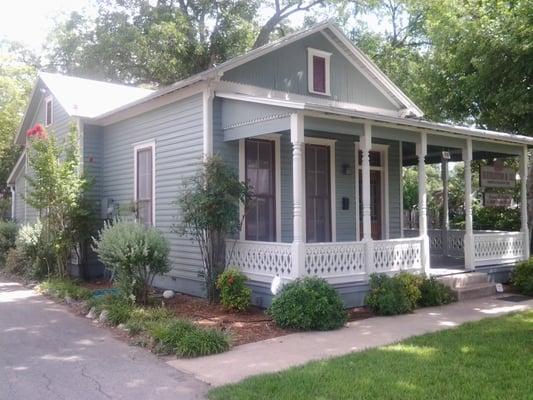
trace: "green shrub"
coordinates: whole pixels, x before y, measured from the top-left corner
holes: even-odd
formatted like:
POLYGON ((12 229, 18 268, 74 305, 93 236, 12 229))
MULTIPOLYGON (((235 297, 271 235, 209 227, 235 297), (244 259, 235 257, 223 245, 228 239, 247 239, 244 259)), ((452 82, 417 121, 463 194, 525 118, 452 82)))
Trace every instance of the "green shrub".
POLYGON ((418 304, 420 307, 437 306, 451 303, 456 300, 451 289, 447 286, 438 281, 435 277, 430 277, 423 280, 419 287, 421 295, 418 304))
POLYGON ((117 325, 126 323, 130 319, 133 309, 133 305, 126 301, 120 298, 108 304, 103 308, 108 311, 108 322, 112 325, 116 326, 117 325))
POLYGON ((228 336, 217 330, 198 327, 191 322, 177 319, 167 321, 157 322, 149 325, 148 330, 150 334, 156 341, 156 350, 161 353, 169 354, 174 353, 178 356, 183 357, 192 357, 201 356, 219 353, 228 350, 230 346, 230 341, 228 336))
POLYGON ((280 294, 274 299, 269 311, 277 325, 284 328, 291 328, 303 330, 326 330, 337 329, 345 324, 347 317, 342 301, 335 289, 328 284, 325 280, 313 277, 296 280, 284 286, 280 294))
POLYGON ((2 267, 5 262, 5 259, 9 250, 15 247, 16 239, 18 230, 18 226, 14 223, 0 220, 0 267, 2 267))
POLYGON ((24 257, 21 253, 17 248, 13 248, 8 251, 6 256, 5 261, 4 271, 10 274, 21 276, 24 276, 26 273, 26 261, 24 257))
POLYGON ((217 330, 196 328, 196 330, 186 331, 174 348, 176 355, 180 357, 194 357, 203 356, 225 352, 229 349, 230 345, 228 338, 223 332, 217 330))
POLYGON ((67 279, 57 279, 50 279, 41 283, 39 287, 40 291, 51 296, 56 297, 63 299, 67 296, 75 300, 86 300, 90 298, 93 293, 88 289, 80 286, 71 280, 67 279))
POLYGON ((164 273, 169 271, 168 255, 169 251, 168 243, 161 233, 152 227, 147 227, 142 224, 135 222, 116 221, 114 224, 106 223, 104 227, 100 232, 98 238, 94 240, 94 249, 100 259, 112 272, 117 285, 125 296, 132 300, 146 304, 148 300, 148 292, 156 274, 164 273))
POLYGON ((366 303, 373 312, 379 315, 394 315, 412 312, 416 306, 417 300, 413 301, 414 295, 410 295, 406 277, 390 277, 385 274, 372 274, 370 277, 370 292, 367 296, 366 303))
POLYGON ((16 242, 16 246, 19 252, 21 259, 24 264, 24 275, 28 278, 41 280, 43 278, 52 276, 55 271, 55 259, 52 242, 49 237, 43 233, 43 226, 39 220, 33 224, 28 224, 21 226, 18 232, 16 242))
POLYGON ((511 282, 514 288, 520 293, 526 295, 533 296, 533 259, 519 264, 516 266, 511 276, 511 282))
POLYGON ((421 294, 420 287, 426 278, 422 275, 418 275, 402 272, 395 276, 395 279, 397 279, 404 285, 407 296, 409 300, 415 307, 419 302, 421 298, 421 294))
POLYGON ((217 283, 217 287, 220 291, 220 300, 224 309, 231 311, 245 311, 250 305, 252 292, 250 288, 246 287, 245 282, 247 281, 247 277, 243 273, 236 269, 231 268, 222 273, 218 278, 217 283))
POLYGON ((135 308, 132 312, 129 319, 126 324, 126 327, 131 335, 136 335, 141 332, 146 330, 148 325, 155 322, 162 322, 173 318, 174 314, 171 310, 161 307, 155 308, 135 308))

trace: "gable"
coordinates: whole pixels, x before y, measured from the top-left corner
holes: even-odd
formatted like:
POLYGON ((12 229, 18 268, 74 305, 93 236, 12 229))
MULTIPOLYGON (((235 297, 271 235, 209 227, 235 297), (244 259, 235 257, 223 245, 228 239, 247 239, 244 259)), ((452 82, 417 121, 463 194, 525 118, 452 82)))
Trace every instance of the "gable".
POLYGON ((279 48, 244 64, 229 70, 224 73, 222 80, 241 83, 281 91, 325 99, 357 104, 390 110, 399 110, 400 108, 395 104, 364 75, 320 32, 316 32, 295 42, 279 48), (308 48, 316 49, 331 53, 330 62, 331 96, 323 96, 310 93, 308 89, 308 48))

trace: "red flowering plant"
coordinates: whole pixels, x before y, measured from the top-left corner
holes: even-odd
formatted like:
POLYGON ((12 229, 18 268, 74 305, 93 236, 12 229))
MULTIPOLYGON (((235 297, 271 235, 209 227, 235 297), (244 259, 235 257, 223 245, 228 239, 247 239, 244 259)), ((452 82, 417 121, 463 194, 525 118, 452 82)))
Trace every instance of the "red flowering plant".
POLYGON ((216 285, 220 292, 220 301, 224 309, 228 311, 235 311, 239 312, 244 311, 249 307, 251 299, 251 289, 246 286, 247 277, 240 271, 234 268, 229 268, 221 274, 218 277, 216 285))
POLYGON ((40 124, 36 124, 35 126, 27 130, 26 135, 28 138, 47 139, 48 135, 46 131, 42 125, 40 124))

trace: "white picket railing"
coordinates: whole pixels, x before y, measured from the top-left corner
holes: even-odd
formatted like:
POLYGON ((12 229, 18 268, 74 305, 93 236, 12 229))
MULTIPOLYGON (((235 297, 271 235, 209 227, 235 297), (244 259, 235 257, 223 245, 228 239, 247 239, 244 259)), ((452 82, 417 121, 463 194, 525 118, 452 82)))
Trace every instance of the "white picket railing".
POLYGON ((384 272, 409 271, 413 272, 422 270, 422 260, 423 240, 418 237, 410 238, 373 241, 373 267, 370 272, 382 273, 384 272))
POLYGON ((493 265, 502 264, 513 263, 524 259, 525 255, 526 245, 525 235, 521 232, 499 232, 497 233, 488 233, 474 234, 474 262, 475 266, 493 265))
POLYGON ((319 276, 335 282, 348 281, 363 277, 366 273, 365 266, 366 262, 365 247, 364 243, 360 242, 337 242, 335 243, 308 243, 305 247, 305 274, 309 276, 319 276))
POLYGON ((292 247, 290 243, 249 241, 233 240, 228 240, 226 243, 226 264, 239 269, 252 279, 265 282, 270 282, 274 276, 279 276, 285 278, 290 278, 292 270, 292 247))

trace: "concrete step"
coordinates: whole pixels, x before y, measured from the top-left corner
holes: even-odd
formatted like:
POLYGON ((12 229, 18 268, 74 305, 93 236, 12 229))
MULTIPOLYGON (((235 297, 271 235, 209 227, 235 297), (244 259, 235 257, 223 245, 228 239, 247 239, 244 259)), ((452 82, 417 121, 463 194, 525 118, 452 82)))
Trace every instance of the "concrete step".
POLYGON ((452 289, 458 301, 474 299, 478 298, 491 296, 496 294, 496 284, 491 282, 481 283, 471 284, 465 287, 461 287, 452 289))
POLYGON ((465 273, 438 277, 439 281, 453 289, 457 289, 469 287, 471 285, 486 283, 488 282, 488 274, 480 272, 471 272, 465 273))

